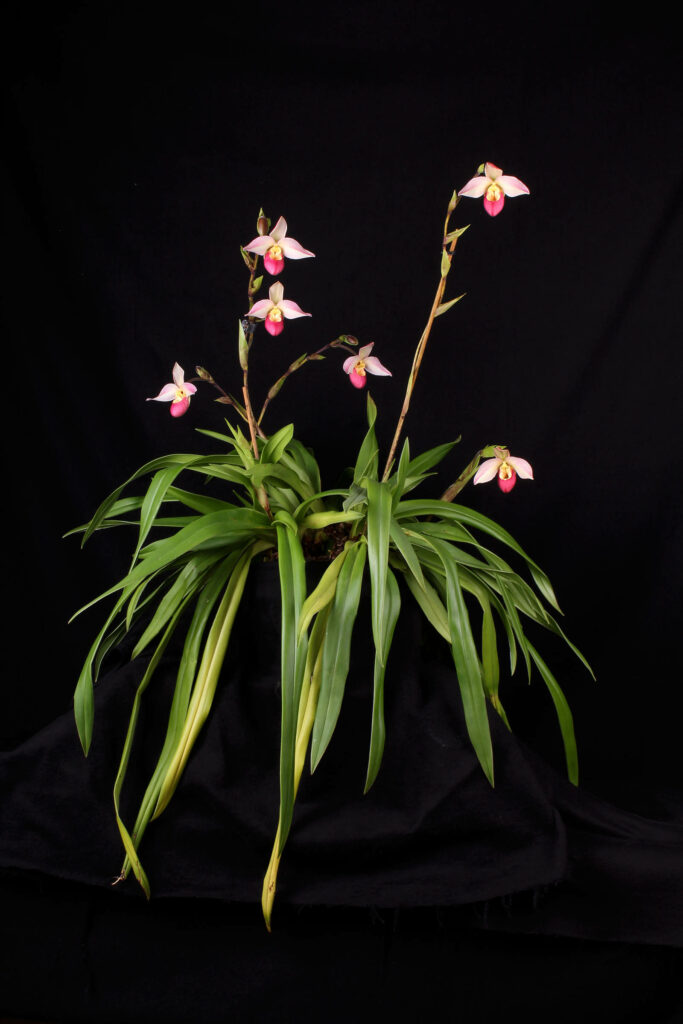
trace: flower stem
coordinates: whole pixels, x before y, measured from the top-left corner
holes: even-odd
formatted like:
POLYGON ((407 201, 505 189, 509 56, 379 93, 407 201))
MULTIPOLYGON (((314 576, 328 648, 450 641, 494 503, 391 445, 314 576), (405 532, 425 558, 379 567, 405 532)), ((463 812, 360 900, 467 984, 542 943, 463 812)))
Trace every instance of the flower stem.
POLYGON ((445 289, 447 275, 450 268, 458 239, 458 234, 453 237, 448 248, 447 236, 450 217, 458 203, 459 198, 455 192, 450 202, 444 224, 444 240, 442 244, 442 267, 441 274, 427 322, 421 336, 416 349, 408 381, 403 404, 383 474, 382 480, 386 481, 390 473, 395 454, 402 431, 404 422, 408 412, 413 391, 433 324, 442 301, 445 289), (446 269, 444 266, 444 259, 449 263, 446 269))
POLYGON ((353 353, 354 349, 350 346, 344 343, 340 337, 326 344, 311 354, 306 354, 293 362, 284 373, 271 387, 264 402, 257 420, 257 427, 259 428, 267 408, 273 398, 275 398, 289 377, 308 362, 322 357, 322 353, 329 348, 343 348, 347 351, 353 353))

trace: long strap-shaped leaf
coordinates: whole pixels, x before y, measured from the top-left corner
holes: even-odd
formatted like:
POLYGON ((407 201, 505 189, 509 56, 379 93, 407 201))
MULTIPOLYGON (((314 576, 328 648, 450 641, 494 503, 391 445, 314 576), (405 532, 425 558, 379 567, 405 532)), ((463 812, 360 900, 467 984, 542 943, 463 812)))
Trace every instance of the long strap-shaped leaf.
POLYGON ((569 779, 574 785, 578 785, 579 772, 578 767, 578 756, 572 714, 566 699, 555 677, 531 643, 527 641, 530 654, 546 684, 554 704, 562 736, 569 779))
MULTIPOLYGON (((318 611, 310 635, 297 724, 294 775, 294 797, 296 797, 305 761, 306 754, 319 698, 323 668, 323 648, 330 604, 318 611)), ((262 890, 262 909, 266 927, 270 932, 272 910, 275 897, 278 870, 283 848, 279 823, 270 858, 264 878, 262 890)))
POLYGON ((342 702, 349 669, 351 637, 359 603, 367 548, 365 541, 361 540, 348 547, 348 554, 338 578, 332 606, 327 619, 322 666, 322 678, 311 742, 311 771, 315 770, 327 747, 335 729, 342 702))
MULTIPOLYGON (((135 821, 132 836, 133 847, 137 850, 156 806, 163 781, 167 773, 170 762, 178 746, 186 719, 203 637, 211 612, 240 556, 240 552, 234 552, 213 568, 201 583, 192 619, 187 631, 177 675, 165 740, 154 771, 144 795, 135 821)), ((122 877, 126 876, 131 864, 127 855, 122 868, 122 877)))
POLYGON ((365 478, 362 482, 366 488, 368 497, 367 524, 368 559, 371 583, 372 627, 376 653, 382 663, 385 663, 386 653, 383 638, 383 625, 385 621, 385 605, 387 598, 387 589, 386 585, 392 516, 392 492, 389 484, 365 478))
POLYGON ((494 781, 492 744, 479 662, 468 613, 465 603, 460 582, 458 565, 451 555, 448 544, 434 539, 433 544, 442 561, 445 572, 449 626, 452 640, 451 647, 464 709, 467 731, 482 768, 492 786, 494 781))
POLYGON ((126 577, 81 608, 75 615, 78 615, 102 599, 122 589, 133 589, 146 577, 207 542, 216 541, 227 547, 231 545, 237 546, 253 539, 260 530, 268 530, 271 524, 265 514, 252 509, 222 510, 198 517, 192 524, 178 531, 174 536, 155 542, 142 551, 153 550, 126 577))
POLYGON ((161 788, 154 814, 155 818, 159 816, 167 805, 177 786, 191 751, 210 710, 234 621, 244 589, 251 561, 258 549, 266 545, 252 542, 244 551, 234 568, 208 637, 189 706, 188 713, 176 751, 169 766, 161 788))
POLYGON ((374 782, 380 767, 384 750, 386 733, 384 715, 384 682, 387 660, 401 604, 399 586, 391 569, 387 569, 386 582, 386 594, 383 606, 382 638, 384 658, 380 660, 376 653, 374 663, 372 728, 367 771, 364 792, 368 792, 374 782))
POLYGON ((281 635, 281 733, 280 756, 280 811, 279 818, 280 840, 280 852, 284 846, 291 824, 294 801, 294 766, 296 743, 296 730, 301 689, 305 666, 308 637, 306 633, 299 635, 300 616, 306 593, 305 564, 296 522, 289 514, 280 511, 274 520, 277 531, 282 614, 281 635))
POLYGON ((397 518, 408 516, 433 515, 441 518, 454 520, 480 529, 510 547, 525 560, 539 590, 547 600, 556 610, 560 611, 550 580, 510 534, 491 519, 465 506, 453 505, 437 500, 428 500, 410 499, 399 503, 395 512, 397 518))
POLYGON ((157 646, 137 689, 134 700, 118 771, 114 784, 113 799, 116 819, 122 841, 135 876, 149 900, 150 897, 150 886, 145 872, 137 856, 135 845, 120 815, 120 794, 128 766, 140 709, 141 699, 157 667, 184 607, 191 595, 187 594, 183 602, 177 607, 173 616, 167 624, 163 635, 157 646))

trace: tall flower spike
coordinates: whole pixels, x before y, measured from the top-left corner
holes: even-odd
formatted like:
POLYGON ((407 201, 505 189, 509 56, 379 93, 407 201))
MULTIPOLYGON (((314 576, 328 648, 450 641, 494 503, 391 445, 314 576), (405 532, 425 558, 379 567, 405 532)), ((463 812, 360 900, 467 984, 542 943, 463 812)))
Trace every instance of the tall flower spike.
POLYGON ((344 361, 343 368, 348 375, 353 386, 360 389, 366 386, 366 376, 368 372, 374 375, 392 376, 391 372, 383 366, 378 358, 370 355, 375 343, 371 343, 359 349, 358 353, 351 356, 344 361))
POLYGON ((529 188, 516 177, 503 174, 502 170, 491 163, 484 164, 484 173, 474 177, 459 191, 458 195, 473 198, 479 198, 484 197, 484 208, 489 215, 496 216, 503 210, 505 196, 514 197, 525 194, 529 194, 529 188))
POLYGON ((288 319, 312 315, 303 311, 295 301, 283 299, 284 289, 282 283, 278 281, 273 283, 269 290, 269 299, 264 299, 257 301, 246 315, 259 318, 264 320, 265 327, 269 334, 276 336, 280 334, 284 328, 283 318, 288 319))
POLYGON ((152 400, 166 402, 171 402, 170 411, 171 415, 175 417, 182 416, 189 408, 191 396, 195 394, 197 390, 195 385, 184 380, 184 370, 176 361, 172 372, 173 382, 165 385, 156 397, 145 399, 148 401, 152 400))
POLYGON ((264 267, 273 276, 278 275, 283 269, 285 256, 295 260, 314 256, 314 253, 305 249, 295 239, 287 237, 287 224, 284 218, 280 217, 270 234, 258 236, 245 247, 245 251, 264 256, 264 267))
POLYGON ((528 461, 519 457, 512 457, 507 448, 495 447, 496 457, 486 460, 481 464, 474 477, 473 483, 478 484, 488 482, 498 475, 498 484, 501 490, 506 493, 512 490, 516 482, 517 475, 524 479, 533 479, 533 470, 528 461))

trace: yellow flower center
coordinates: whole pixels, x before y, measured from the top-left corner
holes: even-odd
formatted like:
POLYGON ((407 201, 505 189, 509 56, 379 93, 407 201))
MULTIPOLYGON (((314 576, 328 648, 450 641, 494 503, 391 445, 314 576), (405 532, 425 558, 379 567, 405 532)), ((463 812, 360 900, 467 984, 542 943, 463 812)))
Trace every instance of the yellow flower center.
POLYGON ((278 323, 282 321, 283 317, 282 311, 279 307, 275 306, 268 313, 268 319, 272 322, 278 323))
POLYGON ((505 480, 510 479, 513 475, 514 471, 512 467, 504 460, 499 469, 498 474, 501 479, 505 480))
POLYGON ((366 375, 365 367, 365 363, 363 360, 359 360, 354 367, 354 372, 359 375, 364 376, 366 375))
POLYGON ((185 387, 176 387, 175 394, 175 398, 172 400, 175 402, 179 401, 188 396, 184 388, 185 387))
POLYGON ((283 258, 282 248, 278 244, 274 244, 268 251, 268 255, 275 260, 279 260, 283 258))
POLYGON ((498 201, 503 193, 501 187, 495 183, 491 183, 486 190, 486 199, 489 201, 494 202, 498 201))

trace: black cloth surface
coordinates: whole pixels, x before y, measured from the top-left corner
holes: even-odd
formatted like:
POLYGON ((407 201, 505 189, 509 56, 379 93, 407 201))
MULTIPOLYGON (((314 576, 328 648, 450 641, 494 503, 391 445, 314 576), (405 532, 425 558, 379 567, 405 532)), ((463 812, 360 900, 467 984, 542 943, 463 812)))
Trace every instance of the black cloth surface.
MULTIPOLYGON (((513 930, 639 943, 678 944, 683 936, 683 826, 680 821, 658 821, 621 810, 569 784, 512 736, 492 714, 496 786, 489 788, 466 737, 455 671, 442 654, 443 642, 413 608, 406 593, 387 673, 387 748, 377 783, 366 796, 362 795, 371 706, 371 657, 363 631, 370 635, 367 597, 356 626, 351 668, 337 733, 313 777, 304 772, 291 833, 280 868, 274 921, 280 906, 393 907, 457 906, 488 901, 488 925, 513 930), (495 900, 519 892, 536 894, 510 915, 495 900)), ((139 851, 155 897, 193 897, 257 905, 277 821, 279 717, 279 611, 277 565, 257 566, 245 592, 212 711, 169 808, 148 829, 139 851)), ((119 652, 119 661, 96 686, 95 733, 89 758, 83 759, 71 714, 64 715, 19 747, 1 756, 0 865, 96 886, 110 885, 123 859, 110 797, 140 669, 119 652)), ((130 826, 160 748, 174 681, 174 656, 171 650, 143 697, 143 710, 123 798, 123 818, 130 826)), ((118 890, 133 893, 138 885, 131 876, 118 890)))

